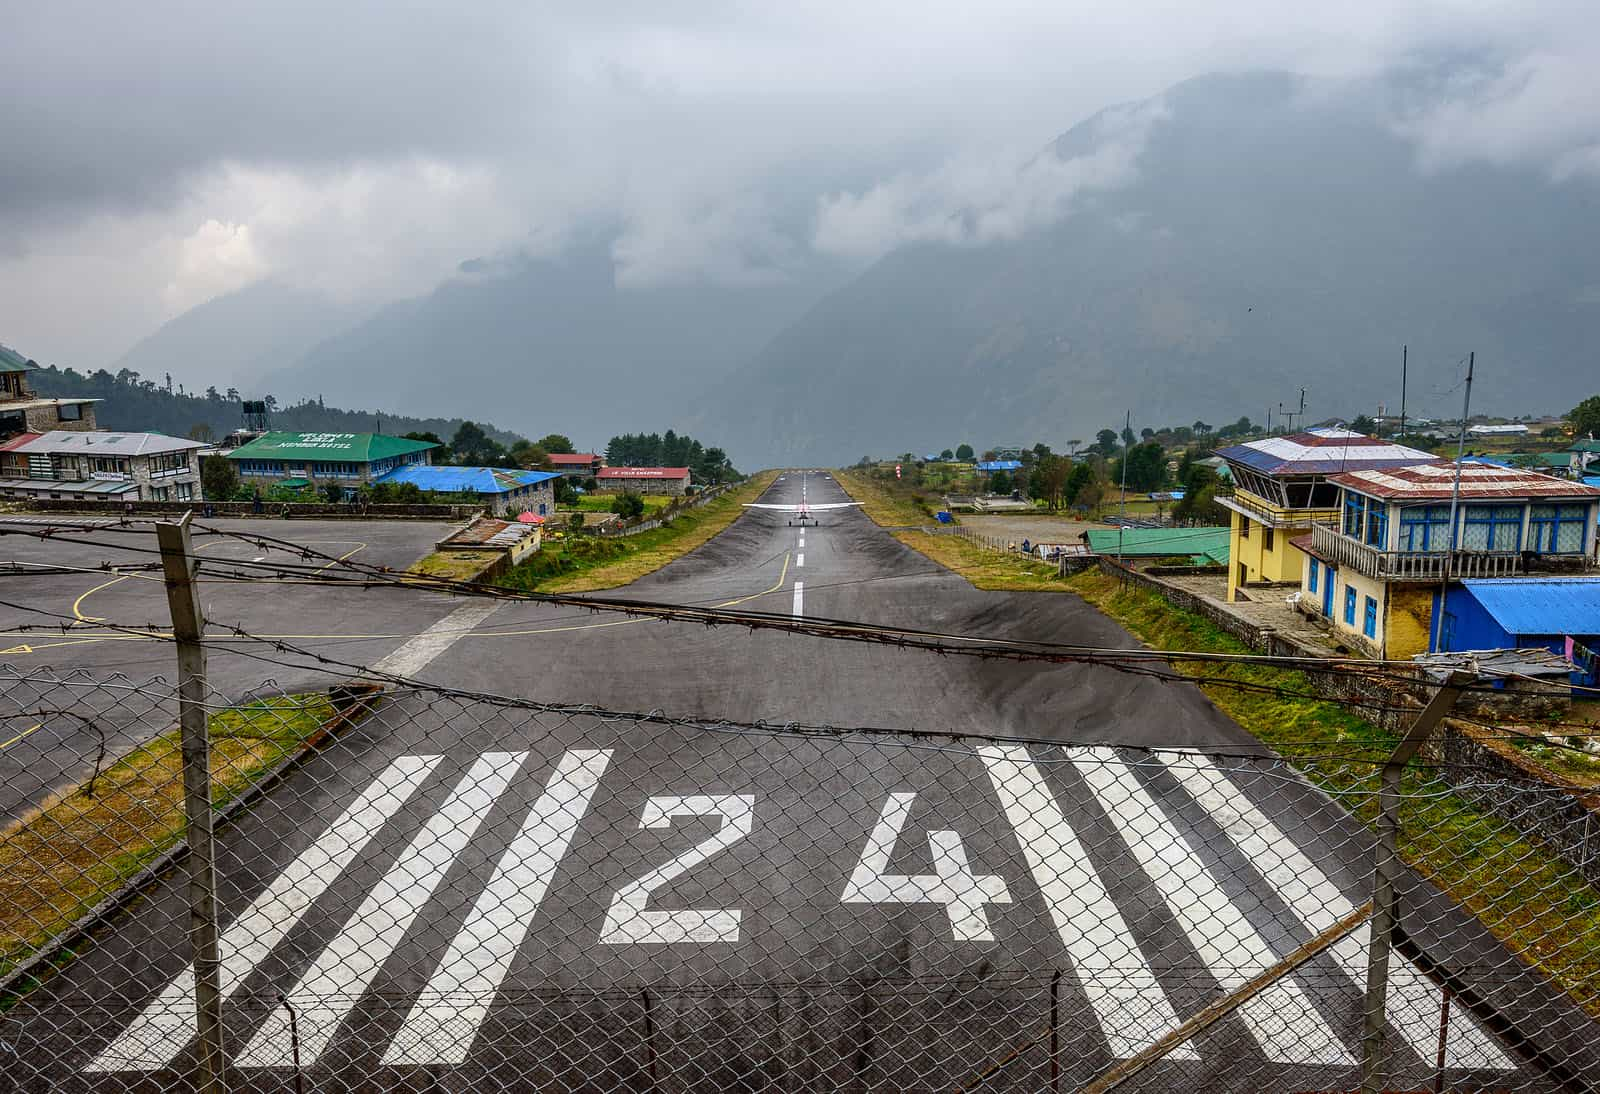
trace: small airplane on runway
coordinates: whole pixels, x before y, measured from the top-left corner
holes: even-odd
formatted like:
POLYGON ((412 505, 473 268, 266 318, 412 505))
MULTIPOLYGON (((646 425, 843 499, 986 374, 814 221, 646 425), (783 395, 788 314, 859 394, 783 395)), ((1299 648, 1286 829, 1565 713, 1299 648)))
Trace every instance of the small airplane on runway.
POLYGON ((810 504, 804 502, 795 504, 743 503, 746 508, 783 512, 790 515, 788 524, 792 526, 797 523, 803 527, 809 519, 812 526, 818 526, 815 512, 838 510, 859 506, 861 502, 851 501, 830 503, 810 504))

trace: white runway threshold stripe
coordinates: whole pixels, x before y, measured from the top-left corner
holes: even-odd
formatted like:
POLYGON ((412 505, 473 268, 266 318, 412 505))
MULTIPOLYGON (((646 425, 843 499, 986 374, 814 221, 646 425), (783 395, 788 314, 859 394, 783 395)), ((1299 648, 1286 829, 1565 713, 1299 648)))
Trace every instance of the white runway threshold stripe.
MULTIPOLYGON (((1165 753, 1160 756, 1169 770, 1267 880, 1309 931, 1316 934, 1353 912, 1355 903, 1206 757, 1187 753, 1165 753)), ((1438 1046, 1441 988, 1401 954, 1391 954, 1388 1018, 1421 1060, 1434 1061, 1438 1046)), ((1446 1067, 1511 1071, 1516 1066, 1468 1013, 1453 1005, 1449 1017, 1446 1067)), ((1328 952, 1361 991, 1365 987, 1369 935, 1358 931, 1339 940, 1328 952)))
POLYGON ((558 866, 567 851, 612 755, 611 750, 574 750, 564 754, 519 831, 499 859, 497 868, 383 1056, 384 1064, 459 1064, 464 1062, 492 1001, 526 936, 558 866))
MULTIPOLYGON (((1205 866, 1202 857, 1169 820, 1129 766, 1110 748, 1077 748, 1065 750, 1158 891, 1223 991, 1231 993, 1280 959, 1205 866)), ((1294 977, 1285 977, 1242 1005, 1238 1013, 1269 1059, 1280 1062, 1349 1065, 1355 1062, 1294 977)))
MULTIPOLYGON (((219 947, 222 958, 219 986, 226 999, 284 938, 327 887, 347 867, 444 758, 437 755, 409 755, 396 758, 332 824, 276 878, 222 934, 219 947)), ((183 970, 86 1069, 92 1072, 159 1069, 167 1066, 188 1043, 195 1027, 193 964, 183 970)))
MULTIPOLYGON (((1026 860, 1076 972, 1079 984, 1094 1010, 1114 1058, 1130 1058, 1179 1024, 1178 1018, 1125 921, 1090 862, 1085 851, 1025 746, 997 745, 978 748, 994 788, 1013 827, 1026 860)), ((1192 1045, 1186 1043, 1169 1054, 1168 1058, 1199 1059, 1192 1045)))
MULTIPOLYGON (((481 755, 440 808, 425 823, 391 868, 287 994, 297 1016, 300 1059, 308 1065, 316 1061, 434 892, 461 850, 470 842, 480 823, 527 757, 527 753, 493 752, 481 755)), ((285 1067, 292 1059, 289 1021, 284 1007, 274 1008, 235 1063, 248 1067, 285 1067)))
POLYGON ((804 583, 800 581, 796 581, 794 585, 793 592, 792 614, 798 617, 803 616, 803 597, 804 583))

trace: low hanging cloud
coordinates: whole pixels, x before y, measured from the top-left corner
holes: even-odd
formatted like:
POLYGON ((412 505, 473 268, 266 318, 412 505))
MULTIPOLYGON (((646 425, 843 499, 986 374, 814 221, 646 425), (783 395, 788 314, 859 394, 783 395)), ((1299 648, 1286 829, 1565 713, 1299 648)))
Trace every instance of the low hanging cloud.
POLYGON ((1015 169, 1016 157, 991 157, 983 164, 948 164, 928 174, 898 176, 859 193, 838 193, 819 199, 812 242, 821 253, 868 260, 908 242, 931 242, 968 246, 1015 238, 1052 225, 1071 213, 1081 194, 1123 187, 1138 177, 1138 161, 1151 127, 1170 116, 1160 101, 1104 111, 1094 121, 1094 147, 1086 153, 1062 158, 1052 146, 1015 169))
POLYGON ((1591 0, 1349 0, 1337 5, 1285 5, 1279 0, 1222 0, 1198 20, 1185 0, 993 0, 976 19, 972 7, 903 0, 824 0, 802 5, 742 5, 715 0, 563 6, 505 0, 402 8, 376 0, 285 0, 250 10, 166 0, 119 6, 60 0, 7 13, 8 63, 0 67, 0 280, 2 337, 46 358, 102 365, 179 309, 265 276, 344 298, 382 300, 426 291, 468 260, 555 246, 587 225, 615 225, 618 283, 764 282, 822 255, 861 261, 906 241, 935 239, 964 244, 1014 237, 1071 214, 1085 196, 1137 178, 1140 118, 1084 156, 1030 158, 1032 150, 1109 103, 1145 99, 1192 75, 1272 67, 1338 78, 1368 77, 1422 57, 1477 58, 1478 72, 1393 114, 1428 169, 1478 161, 1535 166, 1560 179, 1600 174, 1600 28, 1591 0))

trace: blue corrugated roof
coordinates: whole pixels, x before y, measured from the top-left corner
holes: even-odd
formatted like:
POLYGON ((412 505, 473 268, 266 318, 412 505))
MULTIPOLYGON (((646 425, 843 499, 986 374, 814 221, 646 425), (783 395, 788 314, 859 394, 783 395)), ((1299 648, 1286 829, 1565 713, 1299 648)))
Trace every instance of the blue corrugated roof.
POLYGON ((444 492, 473 492, 481 494, 508 493, 518 488, 561 477, 558 473, 538 471, 506 470, 481 467, 418 465, 408 465, 396 469, 373 481, 380 483, 412 483, 420 489, 444 492))
POLYGON ((992 461, 980 461, 977 465, 978 469, 982 471, 1013 470, 1019 469, 1023 466, 1019 460, 994 460, 992 461))
POLYGON ((1461 583, 1506 632, 1516 635, 1600 635, 1600 578, 1467 579, 1461 583))

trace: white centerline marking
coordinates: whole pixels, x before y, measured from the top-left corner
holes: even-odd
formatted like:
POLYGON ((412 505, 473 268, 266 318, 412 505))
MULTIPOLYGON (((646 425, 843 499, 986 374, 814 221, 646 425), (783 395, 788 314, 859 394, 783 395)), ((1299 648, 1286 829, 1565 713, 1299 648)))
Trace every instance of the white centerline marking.
MULTIPOLYGON (((281 872, 273 883, 227 928, 220 941, 220 985, 223 998, 228 997, 286 936, 305 912, 442 760, 438 755, 400 756, 306 849, 281 872)), ((195 1026, 192 963, 87 1067, 87 1071, 157 1070, 166 1066, 185 1047, 195 1026)))
POLYGON ((804 583, 796 580, 793 591, 793 599, 792 614, 798 617, 803 615, 803 593, 804 583))
POLYGON ((804 559, 805 557, 803 552, 796 555, 796 567, 800 568, 804 566, 804 559))
POLYGON ((383 1064, 462 1064, 497 992, 531 926, 547 888, 585 813, 612 754, 610 750, 577 750, 565 752, 520 829, 501 856, 494 873, 383 1057, 383 1064))
MULTIPOLYGON (((430 817, 381 881, 373 889, 287 995, 295 1005, 301 1058, 307 1063, 316 1062, 424 906, 525 759, 527 753, 491 752, 482 754, 436 813, 430 817)), ((284 1008, 276 1006, 236 1061, 239 1066, 284 1067, 291 1060, 290 1030, 284 1008)))
MULTIPOLYGON (((1129 1058, 1180 1022, 1115 903, 1110 897, 1025 746, 982 746, 978 750, 1062 940, 1078 975, 1079 984, 1094 1009, 1114 1057, 1129 1058)), ((1195 1050, 1187 1041, 1168 1055, 1177 1059, 1199 1059, 1195 1050)))
POLYGON ((470 602, 460 607, 427 629, 409 640, 372 666, 375 673, 404 677, 414 676, 497 610, 500 601, 484 599, 470 602))

